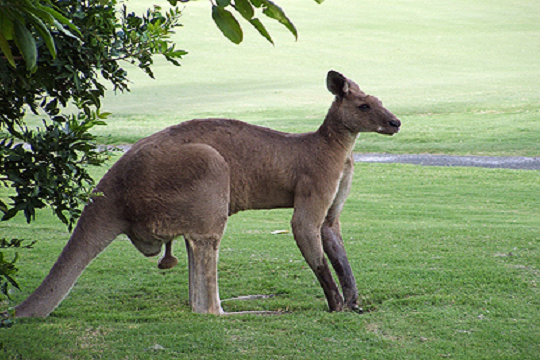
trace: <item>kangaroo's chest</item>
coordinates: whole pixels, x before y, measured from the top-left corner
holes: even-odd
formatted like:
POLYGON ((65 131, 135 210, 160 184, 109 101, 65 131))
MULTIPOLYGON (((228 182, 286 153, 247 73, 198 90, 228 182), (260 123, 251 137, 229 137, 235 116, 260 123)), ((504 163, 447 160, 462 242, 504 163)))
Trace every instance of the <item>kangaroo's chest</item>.
POLYGON ((293 162, 278 164, 262 159, 251 159, 247 161, 242 161, 242 165, 231 163, 230 211, 231 215, 242 210, 261 209, 288 208, 294 207, 296 197, 301 193, 324 197, 331 199, 339 192, 340 180, 344 175, 345 167, 341 164, 315 162, 311 164, 293 162), (258 161, 257 165, 252 161, 258 161))

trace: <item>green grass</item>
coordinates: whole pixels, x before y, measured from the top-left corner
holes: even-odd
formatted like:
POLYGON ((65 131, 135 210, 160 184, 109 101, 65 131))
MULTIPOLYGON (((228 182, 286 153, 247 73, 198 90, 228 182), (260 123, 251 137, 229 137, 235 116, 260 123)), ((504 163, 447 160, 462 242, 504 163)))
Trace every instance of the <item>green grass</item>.
MULTIPOLYGON (((327 70, 336 69, 356 81, 366 92, 378 96, 403 122, 402 133, 391 139, 373 134, 362 135, 356 147, 357 152, 419 153, 444 153, 468 155, 511 155, 540 156, 540 106, 540 48, 537 43, 540 33, 536 14, 540 11, 540 4, 534 1, 503 1, 461 0, 450 3, 442 0, 424 1, 413 0, 399 1, 356 2, 347 0, 328 0, 319 6, 309 0, 301 1, 285 0, 280 3, 300 30, 298 42, 280 25, 266 22, 277 44, 273 47, 247 24, 245 42, 238 46, 228 42, 211 21, 208 1, 190 2, 186 7, 182 21, 185 25, 174 37, 180 47, 191 51, 182 62, 183 67, 175 68, 159 58, 155 65, 156 81, 136 69, 129 69, 132 92, 116 96, 111 92, 104 103, 105 110, 113 112, 109 125, 96 130, 102 143, 130 143, 173 124, 193 118, 230 117, 285 131, 298 132, 313 131, 319 126, 333 98, 324 86, 327 70)), ((128 5, 135 9, 142 9, 149 4, 141 0, 131 0, 128 5)))
MULTIPOLYGON (((367 314, 328 313, 322 291, 298 250, 291 235, 270 235, 272 230, 289 228, 290 210, 246 212, 232 217, 221 246, 219 272, 221 299, 251 294, 278 294, 266 300, 224 302, 224 310, 289 310, 289 314, 268 317, 247 315, 222 318, 192 314, 188 305, 187 268, 184 244, 175 244, 180 265, 171 271, 157 270, 155 258, 143 258, 125 237, 120 237, 88 267, 68 297, 48 319, 21 319, 12 329, 2 330, 1 337, 7 346, 0 358, 50 359, 91 358, 148 359, 158 356, 163 358, 208 359, 296 358, 301 359, 352 358, 387 359, 429 359, 447 357, 454 359, 537 359, 540 349, 540 301, 538 283, 540 279, 540 236, 538 232, 540 189, 537 172, 462 168, 433 168, 404 165, 359 164, 356 170, 353 190, 343 214, 343 232, 349 256, 367 314), (152 350, 158 344, 165 349, 152 350)), ((2 235, 40 240, 36 248, 22 253, 20 281, 24 291, 13 293, 13 304, 20 302, 38 285, 70 236, 46 210, 31 228, 20 219, 0 225, 2 235)))
MULTIPOLYGON (((538 359, 540 355, 540 234, 538 230, 540 187, 538 172, 466 168, 437 168, 384 164, 357 164, 353 189, 342 217, 344 239, 366 313, 328 313, 322 291, 289 235, 270 235, 273 230, 289 228, 291 210, 247 212, 231 217, 221 248, 219 270, 221 299, 251 294, 278 294, 268 300, 223 302, 224 310, 289 310, 287 315, 266 317, 258 316, 215 317, 192 314, 188 305, 187 265, 183 243, 175 244, 181 264, 171 271, 158 271, 156 259, 141 256, 125 237, 120 237, 89 266, 61 306, 47 319, 21 319, 12 329, 0 329, 0 341, 6 344, 0 359, 148 359, 158 357, 168 359, 347 359, 538 359)), ((404 123, 401 133, 391 138, 367 133, 359 138, 355 151, 368 152, 540 156, 540 91, 540 53, 537 15, 540 5, 533 1, 420 1, 416 0, 364 2, 327 0, 321 7, 307 1, 281 0, 281 4, 300 30, 298 43, 280 26, 269 26, 277 45, 273 48, 246 26, 246 42, 239 47, 228 43, 211 22, 207 1, 189 2, 184 13, 185 27, 176 34, 179 44, 191 52, 177 69, 157 60, 155 81, 132 69, 132 93, 107 97, 104 108, 114 113, 108 125, 96 131, 103 143, 129 143, 179 121, 200 117, 232 117, 284 131, 300 132, 316 130, 332 100, 323 83, 327 71, 334 68, 355 80, 368 92, 378 96, 404 123)), ((21 251, 19 280, 23 292, 12 292, 13 302, 0 303, 2 309, 20 302, 38 285, 53 264, 70 234, 45 210, 30 227, 20 217, 0 225, 0 236, 40 240, 33 250, 21 251)), ((139 9, 148 6, 147 2, 132 0, 127 4, 139 9)), ((106 168, 92 170, 99 179, 106 168)))
POLYGON ((401 134, 391 140, 372 134, 362 136, 356 148, 359 152, 485 154, 539 156, 540 148, 537 134, 540 130, 540 69, 538 39, 540 29, 535 15, 540 9, 538 3, 526 1, 512 2, 459 1, 451 4, 441 0, 427 2, 411 1, 385 1, 357 3, 345 0, 331 0, 319 6, 299 1, 284 1, 282 5, 301 31, 298 43, 280 26, 270 28, 278 43, 274 49, 247 27, 246 41, 240 47, 227 43, 210 21, 203 21, 208 15, 207 3, 201 2, 190 4, 184 14, 185 28, 178 32, 178 42, 191 51, 179 70, 158 62, 156 82, 133 70, 134 84, 132 94, 109 98, 106 103, 116 115, 108 129, 101 129, 99 133, 116 143, 129 142, 174 123, 196 117, 231 117, 286 131, 300 132, 316 130, 333 98, 324 87, 324 76, 329 69, 336 69, 358 82, 366 91, 379 97, 404 123, 401 134), (132 128, 134 117, 140 127, 132 128), (203 42, 198 34, 205 34, 203 42))

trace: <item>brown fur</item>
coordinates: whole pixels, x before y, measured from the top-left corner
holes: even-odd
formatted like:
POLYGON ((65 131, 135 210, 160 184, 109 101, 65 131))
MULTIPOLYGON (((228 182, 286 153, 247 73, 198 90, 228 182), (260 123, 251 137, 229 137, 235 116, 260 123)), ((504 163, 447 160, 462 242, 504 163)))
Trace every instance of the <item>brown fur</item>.
POLYGON ((359 307, 355 280, 344 249, 340 229, 339 216, 350 189, 353 172, 352 151, 358 132, 398 133, 401 122, 376 99, 363 93, 356 84, 337 72, 330 71, 327 78, 327 87, 336 97, 322 125, 316 132, 301 134, 284 133, 234 120, 216 119, 193 120, 171 127, 139 141, 110 169, 96 188, 105 195, 97 197, 85 209, 71 238, 50 273, 33 294, 16 308, 16 316, 46 316, 61 302, 85 267, 119 234, 126 233, 137 249, 147 256, 157 256, 165 243, 166 251, 159 264, 160 268, 171 268, 178 262, 172 255, 172 240, 180 236, 185 237, 189 267, 189 299, 194 312, 222 314, 217 283, 217 264, 219 247, 228 216, 243 210, 295 207, 291 225, 298 247, 321 284, 331 311, 340 311, 345 307, 355 310, 359 307), (336 271, 343 291, 342 296, 330 272, 325 253, 336 271))

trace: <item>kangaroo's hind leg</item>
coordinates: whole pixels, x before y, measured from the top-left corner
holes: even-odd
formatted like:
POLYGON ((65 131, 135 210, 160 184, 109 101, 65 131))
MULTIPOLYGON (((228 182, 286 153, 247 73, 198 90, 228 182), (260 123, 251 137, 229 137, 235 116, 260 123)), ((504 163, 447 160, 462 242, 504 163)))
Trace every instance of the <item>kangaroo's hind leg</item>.
POLYGON ((129 186, 130 191, 126 211, 131 217, 130 239, 139 250, 148 256, 156 255, 164 243, 166 247, 165 254, 158 266, 163 269, 176 263, 172 253, 172 240, 183 235, 188 244, 190 302, 195 312, 220 314, 221 310, 217 284, 217 262, 219 245, 228 218, 230 194, 230 173, 228 164, 215 148, 204 144, 166 144, 148 144, 140 148, 133 158, 129 173, 124 182, 129 186))
MULTIPOLYGON (((196 177, 189 185, 190 197, 189 205, 183 206, 182 213, 182 233, 185 239, 188 257, 189 271, 189 301, 193 311, 197 313, 209 313, 219 315, 223 313, 219 298, 217 269, 219 245, 225 229, 229 211, 230 182, 228 165, 218 152, 210 147, 202 144, 198 146, 197 153, 199 162, 196 177)), ((166 251, 163 261, 172 258, 172 240, 166 244, 166 251)), ((189 145, 194 148, 197 145, 189 145)))
POLYGON ((208 234, 204 235, 196 234, 185 235, 186 248, 187 248, 189 267, 189 301, 193 311, 197 313, 209 313, 217 315, 223 314, 219 297, 217 267, 218 261, 218 253, 221 236, 217 234, 213 235, 208 234))
POLYGON ((209 313, 219 315, 223 313, 219 296, 217 267, 220 242, 223 235, 228 217, 229 182, 228 171, 219 174, 215 174, 217 178, 209 178, 208 181, 201 182, 200 187, 195 193, 195 198, 189 212, 190 217, 194 219, 193 224, 186 229, 184 235, 188 257, 189 271, 189 301, 193 311, 197 313, 209 313), (220 181, 212 181, 220 178, 220 181))

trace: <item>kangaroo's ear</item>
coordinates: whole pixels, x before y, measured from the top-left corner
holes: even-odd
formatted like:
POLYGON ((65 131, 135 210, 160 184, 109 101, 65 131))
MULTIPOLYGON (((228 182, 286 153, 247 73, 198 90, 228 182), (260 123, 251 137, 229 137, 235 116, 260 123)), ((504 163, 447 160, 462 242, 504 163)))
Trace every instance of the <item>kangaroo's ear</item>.
POLYGON ((332 70, 328 72, 327 79, 327 89, 333 94, 341 98, 345 97, 349 92, 349 84, 347 79, 341 74, 332 70))

